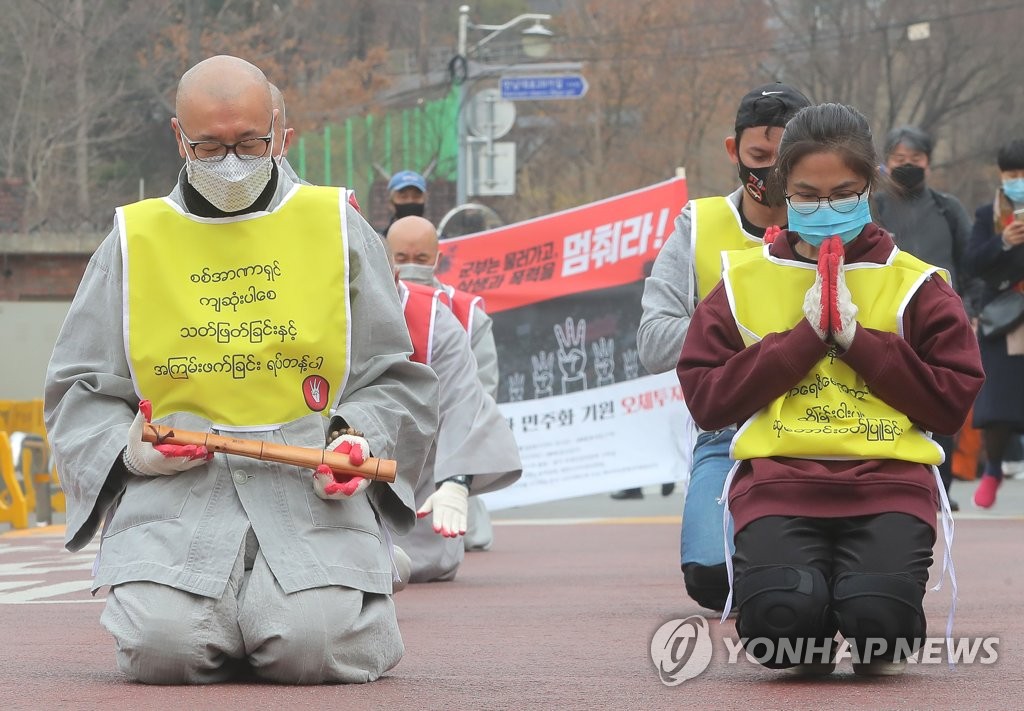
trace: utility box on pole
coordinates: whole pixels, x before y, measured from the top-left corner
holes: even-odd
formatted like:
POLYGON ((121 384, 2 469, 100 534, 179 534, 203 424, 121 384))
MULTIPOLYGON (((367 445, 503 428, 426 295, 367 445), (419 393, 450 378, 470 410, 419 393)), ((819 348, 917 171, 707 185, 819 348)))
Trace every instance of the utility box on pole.
POLYGON ((470 165, 470 173, 468 183, 469 195, 486 196, 507 196, 514 195, 516 191, 516 143, 511 141, 485 141, 473 144, 471 151, 473 158, 470 165))
POLYGON ((506 196, 515 194, 516 147, 514 142, 500 142, 496 140, 506 135, 514 125, 516 114, 515 104, 502 98, 498 89, 489 88, 475 94, 467 108, 466 121, 473 136, 466 136, 468 159, 466 169, 466 196, 506 196))

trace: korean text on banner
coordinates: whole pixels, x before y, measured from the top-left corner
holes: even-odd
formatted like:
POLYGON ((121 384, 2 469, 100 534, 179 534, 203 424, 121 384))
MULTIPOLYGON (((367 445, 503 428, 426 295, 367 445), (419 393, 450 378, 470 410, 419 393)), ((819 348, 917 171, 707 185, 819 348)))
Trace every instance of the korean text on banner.
POLYGON ((510 488, 485 496, 490 508, 503 508, 687 478, 691 429, 675 373, 648 375, 639 361, 635 338, 641 314, 643 283, 687 198, 685 179, 678 178, 640 190, 545 217, 470 236, 443 241, 438 278, 461 289, 482 296, 491 315, 499 362, 498 401, 516 436, 524 466, 523 478, 510 488))
POLYGON ((439 279, 460 289, 485 297, 489 313, 494 313, 536 302, 581 292, 626 284, 644 278, 644 265, 653 259, 671 232, 674 219, 686 202, 686 183, 684 178, 675 178, 647 188, 561 212, 473 235, 445 240, 441 243, 442 256, 436 272, 439 279))

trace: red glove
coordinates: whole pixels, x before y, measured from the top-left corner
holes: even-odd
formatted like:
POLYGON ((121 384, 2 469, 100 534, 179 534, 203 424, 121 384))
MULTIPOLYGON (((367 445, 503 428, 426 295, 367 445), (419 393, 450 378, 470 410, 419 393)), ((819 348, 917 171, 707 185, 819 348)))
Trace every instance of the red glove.
MULTIPOLYGON (((370 480, 358 475, 348 475, 336 474, 328 465, 320 465, 313 474, 313 485, 315 492, 321 498, 330 500, 345 499, 349 498, 364 490, 369 486, 370 480)), ((337 451, 348 455, 351 463, 356 466, 361 465, 365 461, 365 457, 369 450, 368 442, 362 437, 354 435, 343 435, 333 440, 326 448, 329 451, 337 451)))
POLYGON ((147 476, 172 475, 199 466, 212 459, 213 455, 205 446, 195 445, 151 444, 142 440, 143 427, 152 420, 152 403, 147 400, 142 400, 139 405, 139 411, 129 430, 127 446, 123 455, 124 463, 133 474, 147 476))
POLYGON ((820 248, 818 262, 818 271, 822 279, 821 300, 821 312, 819 325, 821 332, 832 333, 842 328, 842 320, 839 309, 838 281, 844 257, 844 249, 841 239, 834 235, 824 240, 820 248))
POLYGON ((357 475, 344 475, 336 474, 327 464, 320 464, 314 472, 314 489, 320 498, 332 500, 350 498, 367 487, 370 480, 357 475))

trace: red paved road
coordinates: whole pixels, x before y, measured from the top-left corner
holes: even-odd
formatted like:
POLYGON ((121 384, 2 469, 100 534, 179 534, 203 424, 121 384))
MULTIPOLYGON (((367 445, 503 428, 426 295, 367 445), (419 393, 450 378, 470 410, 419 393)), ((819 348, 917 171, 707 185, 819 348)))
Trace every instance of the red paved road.
MULTIPOLYGON (((469 556, 456 582, 412 587, 398 595, 399 614, 407 648, 405 659, 385 679, 367 686, 300 688, 255 684, 232 684, 209 687, 149 687, 128 683, 115 669, 111 641, 98 623, 101 606, 86 593, 39 587, 64 582, 85 585, 88 561, 61 552, 57 536, 0 537, 0 709, 257 709, 382 708, 395 709, 623 708, 786 709, 999 709, 1024 708, 1021 641, 1024 637, 1023 550, 1024 520, 959 520, 956 547, 961 597, 956 635, 1001 635, 999 662, 990 666, 916 665, 901 678, 872 680, 853 677, 848 662, 828 680, 794 680, 744 662, 730 666, 719 635, 734 634, 733 624, 711 623, 715 654, 706 673, 672 688, 662 685, 649 656, 650 637, 663 622, 701 612, 683 593, 677 567, 677 526, 657 523, 498 526, 495 550, 469 556)), ((942 635, 948 606, 946 590, 925 597, 933 634, 942 635)))

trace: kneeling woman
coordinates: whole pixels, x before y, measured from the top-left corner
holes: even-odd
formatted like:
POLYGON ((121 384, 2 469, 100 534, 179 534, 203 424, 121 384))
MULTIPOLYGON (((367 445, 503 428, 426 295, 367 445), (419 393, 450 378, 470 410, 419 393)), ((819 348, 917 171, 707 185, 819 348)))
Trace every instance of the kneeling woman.
POLYGON ((837 630, 851 643, 855 672, 865 674, 898 673, 927 631, 922 602, 932 556, 939 494, 934 467, 944 456, 927 432, 954 434, 964 421, 984 378, 977 343, 961 302, 940 271, 897 249, 890 235, 872 222, 867 198, 879 177, 869 124, 857 110, 836 103, 803 108, 785 127, 774 180, 788 203, 788 226, 761 250, 723 253, 723 280, 696 309, 676 370, 696 424, 709 431, 741 423, 731 449, 736 465, 726 486, 736 534, 734 598, 738 607, 737 633, 763 646, 749 652, 768 667, 827 673, 833 671, 837 630))

